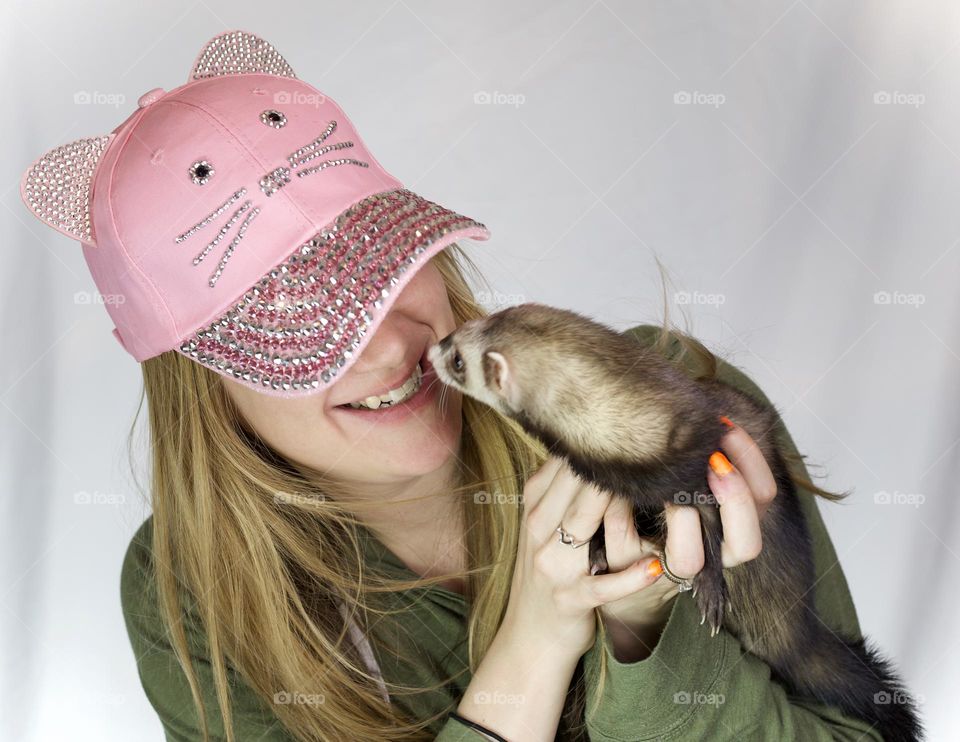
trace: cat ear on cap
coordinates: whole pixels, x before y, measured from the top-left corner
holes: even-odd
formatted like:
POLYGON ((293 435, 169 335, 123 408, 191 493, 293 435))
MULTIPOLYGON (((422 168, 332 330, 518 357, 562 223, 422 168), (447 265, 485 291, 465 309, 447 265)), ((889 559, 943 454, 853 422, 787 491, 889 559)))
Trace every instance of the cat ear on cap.
POLYGON ((65 235, 86 244, 95 245, 91 228, 90 205, 90 191, 95 168, 115 133, 107 135, 79 139, 57 147, 47 152, 28 167, 21 178, 20 191, 23 200, 38 219, 65 235))
MULTIPOLYGON (((30 165, 21 178, 20 189, 21 197, 37 218, 67 236, 94 247, 96 236, 92 234, 90 208, 91 186, 95 169, 108 145, 116 134, 115 130, 109 134, 79 139, 57 147, 47 152, 30 165)), ((219 34, 206 43, 195 59, 188 82, 205 78, 237 74, 263 73, 296 79, 291 67, 273 46, 254 34, 237 29, 219 34)))
POLYGON ((297 79, 291 67, 273 46, 255 34, 239 30, 232 30, 220 34, 212 38, 203 48, 196 58, 188 81, 204 78, 235 74, 262 73, 297 79))

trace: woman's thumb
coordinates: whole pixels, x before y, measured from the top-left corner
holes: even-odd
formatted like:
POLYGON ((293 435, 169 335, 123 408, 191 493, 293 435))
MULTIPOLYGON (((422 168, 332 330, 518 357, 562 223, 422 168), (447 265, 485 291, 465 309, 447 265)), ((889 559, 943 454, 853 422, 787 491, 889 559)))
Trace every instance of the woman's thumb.
POLYGON ((661 564, 657 556, 648 556, 620 571, 590 577, 588 583, 593 605, 597 606, 616 601, 640 590, 655 582, 663 572, 661 564))

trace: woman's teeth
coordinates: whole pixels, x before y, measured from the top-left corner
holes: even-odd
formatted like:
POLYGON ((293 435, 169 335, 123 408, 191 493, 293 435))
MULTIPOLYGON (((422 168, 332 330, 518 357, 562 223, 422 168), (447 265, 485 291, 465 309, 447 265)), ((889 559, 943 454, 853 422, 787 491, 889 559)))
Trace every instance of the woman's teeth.
POLYGON ((422 370, 420 364, 418 363, 409 379, 400 387, 381 396, 371 396, 361 401, 349 403, 349 407, 356 409, 373 409, 386 408, 408 400, 418 391, 422 382, 422 370))

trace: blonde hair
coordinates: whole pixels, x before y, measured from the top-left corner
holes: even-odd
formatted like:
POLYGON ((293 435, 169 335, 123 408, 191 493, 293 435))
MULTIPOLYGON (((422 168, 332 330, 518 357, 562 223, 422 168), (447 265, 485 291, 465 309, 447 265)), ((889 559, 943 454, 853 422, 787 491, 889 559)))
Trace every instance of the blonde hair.
MULTIPOLYGON (((475 672, 500 625, 508 601, 518 543, 522 497, 497 497, 494 504, 476 508, 472 494, 482 491, 520 494, 528 477, 546 461, 547 450, 512 421, 464 395, 463 429, 459 459, 460 485, 451 494, 460 498, 465 527, 467 566, 464 572, 406 581, 391 580, 364 565, 357 518, 337 499, 347 489, 330 477, 287 460, 247 427, 225 389, 221 375, 172 350, 142 363, 145 396, 148 402, 151 451, 152 550, 159 609, 180 665, 188 681, 205 740, 209 739, 207 713, 189 652, 184 616, 195 615, 206 638, 218 704, 228 742, 234 740, 227 664, 271 707, 286 729, 300 740, 432 740, 426 727, 437 719, 409 719, 393 704, 386 703, 349 638, 347 626, 337 606, 342 604, 367 637, 388 653, 368 627, 394 612, 375 604, 377 594, 432 585, 454 577, 465 578, 470 609, 467 627, 469 667, 475 672), (273 704, 275 694, 305 690, 324 696, 323 704, 273 704), (277 493, 298 493, 294 496, 277 503, 277 493)), ((466 267, 484 284, 485 280, 456 242, 431 258, 443 277, 457 325, 485 315, 466 280, 466 267)), ((585 689, 580 663, 568 698, 563 718, 579 739, 587 739, 583 725, 585 689)), ((716 368, 712 352, 663 326, 659 344, 675 338, 710 372, 716 368)), ((390 696, 425 691, 387 683, 390 696)), ((600 695, 606 658, 601 663, 600 695)))

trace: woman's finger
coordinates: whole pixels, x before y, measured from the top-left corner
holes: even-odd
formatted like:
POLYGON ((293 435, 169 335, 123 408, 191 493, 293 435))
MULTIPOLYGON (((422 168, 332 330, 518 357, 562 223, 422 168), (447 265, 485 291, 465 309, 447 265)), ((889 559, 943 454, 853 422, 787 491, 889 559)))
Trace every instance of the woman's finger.
MULTIPOLYGON (((604 520, 604 515, 611 503, 612 496, 609 492, 602 490, 595 486, 580 483, 579 488, 566 510, 554 526, 554 531, 561 523, 563 528, 577 543, 589 541, 604 520)), ((587 548, 582 549, 586 552, 587 548)))
POLYGON ((763 547, 757 506, 750 488, 742 475, 722 453, 716 451, 710 458, 707 474, 708 484, 719 506, 723 533, 721 552, 723 566, 728 568, 755 558, 763 547))
POLYGON ((632 502, 624 498, 616 497, 611 502, 603 516, 606 557, 609 571, 620 571, 641 558, 645 554, 634 522, 632 502))
POLYGON ((578 542, 588 541, 596 531, 610 502, 610 494, 594 486, 585 484, 563 459, 561 464, 543 494, 527 514, 527 526, 532 536, 541 544, 552 538, 559 538, 556 529, 560 526, 578 542))
POLYGON ((704 561, 704 552, 699 515, 694 507, 666 502, 665 507, 666 528, 667 532, 665 550, 667 565, 671 573, 679 577, 689 579, 695 576, 702 569, 704 561))
POLYGON ((776 480, 762 452, 752 437, 741 427, 731 422, 730 430, 723 436, 720 446, 730 462, 738 469, 747 483, 756 504, 758 515, 762 516, 767 507, 777 494, 776 480))
POLYGON ((622 599, 656 582, 662 573, 657 556, 649 556, 620 571, 585 577, 578 581, 578 588, 582 594, 582 600, 594 607, 622 599))
POLYGON ((563 459, 551 455, 541 465, 527 480, 524 489, 524 506, 526 510, 532 509, 543 496, 560 469, 565 463, 563 459))

